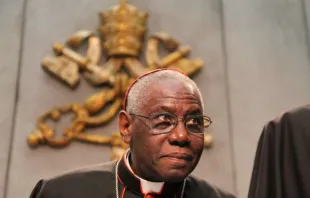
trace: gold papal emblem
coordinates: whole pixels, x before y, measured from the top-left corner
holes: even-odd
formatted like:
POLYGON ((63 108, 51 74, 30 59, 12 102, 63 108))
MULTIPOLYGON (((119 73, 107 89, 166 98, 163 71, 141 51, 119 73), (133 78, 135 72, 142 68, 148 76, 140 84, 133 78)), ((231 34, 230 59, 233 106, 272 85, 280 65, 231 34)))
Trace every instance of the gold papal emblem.
MULTIPOLYGON (((113 132, 111 136, 107 136, 88 134, 85 131, 88 127, 101 126, 113 119, 121 108, 125 93, 129 85, 139 76, 148 71, 161 68, 173 68, 181 71, 190 76, 201 69, 204 63, 201 59, 189 59, 187 57, 190 52, 190 47, 180 45, 179 42, 166 33, 161 32, 150 35, 146 42, 146 46, 144 46, 144 41, 147 30, 146 26, 148 14, 127 3, 126 0, 122 0, 119 5, 114 6, 106 12, 100 12, 101 25, 98 30, 99 35, 87 30, 82 30, 69 37, 65 44, 56 43, 52 46, 56 56, 48 56, 43 58, 42 63, 43 69, 72 88, 76 88, 80 82, 80 72, 92 86, 105 85, 107 88, 87 98, 84 104, 73 104, 53 109, 40 116, 37 121, 36 128, 28 137, 28 144, 33 147, 42 144, 46 144, 52 147, 62 147, 68 145, 71 141, 76 140, 91 143, 106 145, 110 145, 112 149, 111 159, 118 159, 128 147, 122 140, 118 132, 113 132), (58 122, 62 115, 70 112, 74 113, 74 117, 69 127, 62 132, 60 138, 56 137, 56 133, 53 128, 49 127, 46 121, 51 119, 58 122), (169 52, 165 57, 159 57, 159 46, 161 43, 169 52), (76 52, 83 43, 87 43, 87 49, 85 55, 76 52), (142 64, 139 59, 142 49, 145 49, 144 53, 146 65, 142 64), (98 65, 102 55, 107 56, 107 62, 103 65, 98 65), (100 115, 96 115, 108 104, 112 105, 100 115)), ((208 132, 205 136, 205 146, 209 148, 212 144, 212 137, 208 132)))

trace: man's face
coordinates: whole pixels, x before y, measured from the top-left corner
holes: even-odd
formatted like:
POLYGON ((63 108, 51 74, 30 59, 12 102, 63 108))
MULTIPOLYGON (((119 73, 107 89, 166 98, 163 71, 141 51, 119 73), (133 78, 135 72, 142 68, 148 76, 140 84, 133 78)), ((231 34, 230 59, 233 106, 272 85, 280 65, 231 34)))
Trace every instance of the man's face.
POLYGON ((131 116, 131 122, 128 129, 131 133, 131 139, 132 167, 136 174, 147 179, 155 181, 180 181, 187 177, 194 169, 198 163, 203 150, 204 134, 196 134, 188 132, 184 124, 184 119, 196 115, 202 115, 202 111, 201 102, 199 96, 192 86, 188 84, 174 80, 167 79, 162 81, 158 84, 154 85, 150 85, 148 94, 145 98, 141 98, 143 101, 140 111, 141 115, 150 117, 159 113, 167 113, 175 115, 179 121, 174 129, 168 133, 154 135, 147 119, 136 116, 131 116))

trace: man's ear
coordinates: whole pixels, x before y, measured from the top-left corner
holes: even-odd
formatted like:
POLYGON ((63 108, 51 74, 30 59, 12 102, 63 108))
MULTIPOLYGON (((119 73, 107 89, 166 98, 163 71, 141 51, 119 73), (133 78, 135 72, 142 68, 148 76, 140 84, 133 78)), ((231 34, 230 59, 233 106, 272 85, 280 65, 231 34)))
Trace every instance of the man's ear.
POLYGON ((119 123, 120 133, 124 142, 128 144, 131 142, 131 130, 129 130, 132 120, 130 116, 126 111, 122 110, 119 114, 119 123))

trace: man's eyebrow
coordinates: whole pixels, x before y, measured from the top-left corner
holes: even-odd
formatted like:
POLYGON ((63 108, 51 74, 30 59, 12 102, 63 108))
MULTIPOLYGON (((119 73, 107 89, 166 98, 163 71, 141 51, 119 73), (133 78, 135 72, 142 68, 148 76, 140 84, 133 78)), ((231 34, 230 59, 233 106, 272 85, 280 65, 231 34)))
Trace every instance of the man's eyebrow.
POLYGON ((199 109, 195 109, 195 110, 190 111, 192 110, 190 110, 185 114, 189 115, 201 115, 202 113, 203 112, 199 109))
POLYGON ((156 108, 158 112, 166 112, 173 113, 173 108, 172 108, 168 106, 162 105, 163 106, 158 106, 160 107, 156 108))
POLYGON ((157 110, 152 110, 152 111, 149 115, 151 116, 163 113, 168 113, 173 114, 173 112, 169 107, 165 106, 160 106, 155 109, 157 110))

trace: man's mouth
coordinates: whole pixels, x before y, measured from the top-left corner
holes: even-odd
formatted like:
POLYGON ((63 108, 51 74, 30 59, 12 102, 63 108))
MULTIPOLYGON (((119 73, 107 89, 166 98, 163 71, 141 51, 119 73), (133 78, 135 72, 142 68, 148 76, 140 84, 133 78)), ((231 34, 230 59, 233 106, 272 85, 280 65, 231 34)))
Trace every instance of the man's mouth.
POLYGON ((169 158, 173 160, 180 160, 191 161, 193 160, 193 156, 189 154, 183 153, 172 153, 162 156, 165 158, 169 158))

